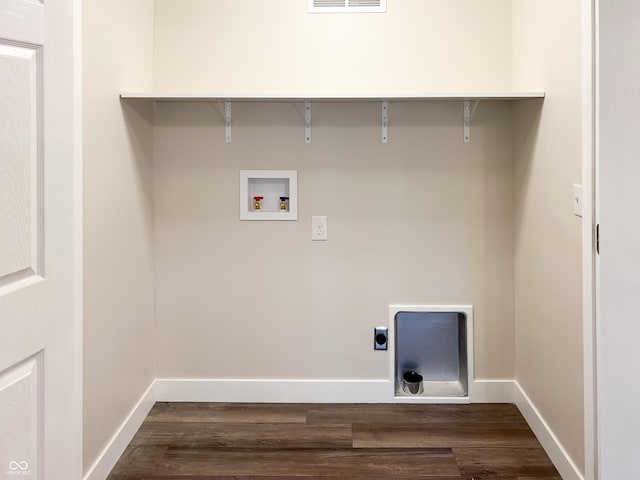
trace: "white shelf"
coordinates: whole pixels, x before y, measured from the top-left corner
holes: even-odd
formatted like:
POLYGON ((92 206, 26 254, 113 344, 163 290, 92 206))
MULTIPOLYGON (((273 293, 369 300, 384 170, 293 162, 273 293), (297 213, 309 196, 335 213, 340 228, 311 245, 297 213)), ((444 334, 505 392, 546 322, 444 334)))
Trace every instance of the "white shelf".
POLYGON ((429 92, 410 94, 353 94, 349 93, 339 94, 318 94, 300 95, 270 94, 214 93, 177 93, 173 92, 141 93, 131 92, 121 93, 120 97, 125 100, 141 100, 163 102, 198 102, 221 101, 226 100, 244 102, 304 102, 305 100, 331 102, 362 101, 360 102, 387 101, 455 101, 476 100, 499 101, 511 101, 531 99, 541 99, 545 97, 545 92, 508 92, 429 92))
POLYGON ((279 94, 245 94, 237 93, 233 94, 211 93, 123 93, 119 96, 124 100, 132 100, 156 102, 217 102, 223 105, 225 126, 225 143, 231 143, 232 118, 231 114, 232 102, 304 102, 305 108, 304 139, 307 144, 311 144, 311 102, 382 102, 381 135, 382 144, 388 143, 389 135, 388 118, 389 102, 398 102, 459 101, 463 102, 463 139, 465 143, 469 143, 471 139, 471 123, 477 105, 482 101, 512 101, 545 98, 545 92, 504 92, 458 92, 454 93, 438 92, 432 92, 409 94, 327 94, 315 95, 311 94, 302 96, 279 94))

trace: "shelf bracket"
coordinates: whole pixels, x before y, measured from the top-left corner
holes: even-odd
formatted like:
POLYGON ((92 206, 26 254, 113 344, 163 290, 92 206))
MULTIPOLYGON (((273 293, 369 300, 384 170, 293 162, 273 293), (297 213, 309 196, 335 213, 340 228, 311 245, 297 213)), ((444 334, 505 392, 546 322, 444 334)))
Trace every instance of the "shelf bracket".
POLYGON ((230 144, 232 139, 231 132, 231 100, 225 100, 224 104, 225 126, 225 140, 227 144, 230 144))
POLYGON ((382 100, 382 107, 382 143, 384 144, 388 143, 388 122, 389 104, 389 100, 382 100))
POLYGON ((481 100, 474 100, 472 106, 470 100, 464 100, 464 130, 463 134, 465 143, 470 143, 470 136, 471 122, 476 109, 480 101, 481 100))
POLYGON ((311 100, 305 100, 305 144, 311 144, 311 100))

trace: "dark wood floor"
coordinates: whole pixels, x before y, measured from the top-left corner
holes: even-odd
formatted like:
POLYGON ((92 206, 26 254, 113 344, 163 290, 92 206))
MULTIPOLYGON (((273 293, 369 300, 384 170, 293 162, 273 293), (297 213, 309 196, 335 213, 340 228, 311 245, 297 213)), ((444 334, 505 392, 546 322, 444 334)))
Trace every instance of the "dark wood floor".
POLYGON ((507 404, 441 405, 368 405, 157 403, 110 475, 109 480, 144 480, 161 479, 194 480, 214 479, 219 480, 331 479, 372 480, 414 479, 447 480, 497 479, 506 480, 562 480, 516 407, 507 404))

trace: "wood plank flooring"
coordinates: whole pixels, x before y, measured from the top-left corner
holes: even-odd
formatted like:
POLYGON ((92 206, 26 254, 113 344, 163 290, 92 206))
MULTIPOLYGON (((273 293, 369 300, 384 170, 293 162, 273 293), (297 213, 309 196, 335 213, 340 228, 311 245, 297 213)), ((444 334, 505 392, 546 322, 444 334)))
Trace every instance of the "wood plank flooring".
POLYGON ((229 404, 207 403, 157 403, 111 473, 108 480, 274 480, 278 479, 333 480, 401 480, 418 479, 441 480, 561 480, 560 476, 515 406, 507 404, 441 405, 363 404, 229 404))

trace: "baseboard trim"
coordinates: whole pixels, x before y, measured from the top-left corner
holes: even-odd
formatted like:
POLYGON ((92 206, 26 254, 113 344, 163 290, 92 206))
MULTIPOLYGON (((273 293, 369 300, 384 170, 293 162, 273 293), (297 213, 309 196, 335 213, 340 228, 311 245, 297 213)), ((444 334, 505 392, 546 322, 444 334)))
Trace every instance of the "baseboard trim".
POLYGON ((124 421, 87 472, 82 480, 105 480, 121 456, 155 403, 156 402, 155 381, 153 381, 138 401, 124 421))
MULTIPOLYGON (((407 397, 399 399, 394 397, 390 380, 347 380, 274 379, 156 379, 156 401, 169 401, 275 403, 398 403, 408 401, 407 397)), ((411 403, 484 403, 490 402, 503 403, 514 403, 513 380, 479 380, 472 382, 469 399, 449 398, 411 398, 411 403)))
POLYGON ((564 480, 583 480, 585 479, 571 459, 562 445, 522 387, 515 381, 515 403, 518 408, 536 436, 564 480))
POLYGON ((470 393, 471 403, 515 403, 515 382, 512 380, 474 380, 472 383, 470 393))
POLYGON ((390 382, 386 380, 319 380, 297 379, 156 379, 157 401, 227 402, 264 403, 373 403, 390 401, 390 382))

